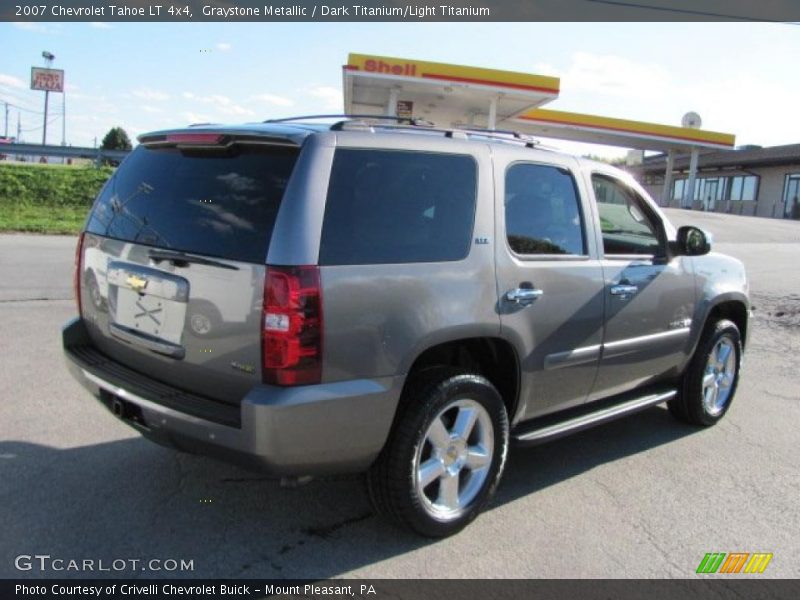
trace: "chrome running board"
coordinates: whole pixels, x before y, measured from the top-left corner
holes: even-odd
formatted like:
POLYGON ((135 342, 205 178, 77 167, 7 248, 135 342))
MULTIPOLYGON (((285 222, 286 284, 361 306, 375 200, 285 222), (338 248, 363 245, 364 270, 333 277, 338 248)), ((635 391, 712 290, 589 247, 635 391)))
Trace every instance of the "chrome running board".
POLYGON ((672 390, 650 394, 605 407, 599 410, 568 419, 564 421, 522 432, 514 436, 515 441, 524 444, 533 444, 540 443, 628 415, 666 401, 677 395, 677 390, 672 390))

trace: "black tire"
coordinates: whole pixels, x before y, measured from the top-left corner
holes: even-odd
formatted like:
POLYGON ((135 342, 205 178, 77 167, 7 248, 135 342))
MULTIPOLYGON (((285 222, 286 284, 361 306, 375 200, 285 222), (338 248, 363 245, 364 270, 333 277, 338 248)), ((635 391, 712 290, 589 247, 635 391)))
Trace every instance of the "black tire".
POLYGON ((678 419, 697 426, 711 426, 720 420, 728 410, 734 398, 739 379, 742 356, 741 334, 735 323, 725 318, 708 325, 701 338, 697 348, 683 376, 678 396, 668 402, 669 411, 678 419), (710 364, 711 355, 721 349, 728 349, 722 370, 710 364), (716 381, 717 395, 713 392, 714 384, 704 386, 705 377, 711 377, 716 381), (725 393, 724 398, 719 394, 722 389, 725 393), (728 371, 732 366, 733 372, 728 371), (728 360, 730 353, 732 357, 728 360))
POLYGON ((370 499, 375 511, 396 523, 427 537, 437 538, 449 536, 461 530, 475 518, 492 498, 503 472, 509 444, 508 416, 500 394, 486 378, 466 372, 452 369, 431 369, 419 374, 407 385, 401 404, 403 408, 397 419, 389 440, 367 475, 367 486, 370 499), (444 451, 443 445, 435 446, 428 433, 441 432, 434 422, 445 426, 445 433, 452 436, 457 429, 456 418, 463 414, 476 416, 464 437, 449 437, 444 451), (422 465, 438 462, 442 473, 420 488, 417 477, 423 473, 422 465), (465 500, 464 505, 452 510, 441 502, 446 487, 465 500), (492 453, 483 455, 479 450, 490 445, 492 453), (470 466, 473 459, 483 461, 482 465, 470 466))

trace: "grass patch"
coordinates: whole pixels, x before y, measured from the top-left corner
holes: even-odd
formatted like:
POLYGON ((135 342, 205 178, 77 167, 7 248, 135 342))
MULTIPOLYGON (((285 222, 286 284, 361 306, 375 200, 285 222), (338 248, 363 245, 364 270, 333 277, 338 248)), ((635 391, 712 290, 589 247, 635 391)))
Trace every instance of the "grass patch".
POLYGON ((85 221, 94 199, 113 171, 111 167, 94 168, 56 165, 22 164, 0 164, 0 231, 15 231, 60 234, 78 234, 85 221))

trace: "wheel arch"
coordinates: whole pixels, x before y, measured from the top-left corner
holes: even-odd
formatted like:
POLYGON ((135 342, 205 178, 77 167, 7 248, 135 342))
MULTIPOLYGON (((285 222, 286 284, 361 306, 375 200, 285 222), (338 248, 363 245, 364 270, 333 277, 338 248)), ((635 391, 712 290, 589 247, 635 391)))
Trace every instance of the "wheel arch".
POLYGON ((741 293, 732 292, 716 296, 705 310, 702 320, 702 326, 696 329, 693 335, 690 350, 687 354, 687 363, 695 353, 704 333, 710 325, 722 319, 727 319, 735 323, 740 333, 743 350, 748 338, 750 318, 750 306, 748 297, 741 293))
MULTIPOLYGON (((461 337, 438 342, 421 349, 409 364, 404 389, 415 376, 423 370, 439 367, 449 367, 465 369, 484 377, 495 386, 500 394, 506 407, 509 421, 513 421, 519 406, 520 376, 520 363, 516 350, 509 341, 496 335, 461 337)), ((401 403, 409 401, 401 394, 401 403)))

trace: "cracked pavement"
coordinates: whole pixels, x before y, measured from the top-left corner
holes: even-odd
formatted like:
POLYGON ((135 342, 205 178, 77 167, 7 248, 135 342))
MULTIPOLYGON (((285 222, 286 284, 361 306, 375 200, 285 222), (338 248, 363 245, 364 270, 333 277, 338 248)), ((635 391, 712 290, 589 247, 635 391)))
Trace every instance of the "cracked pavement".
MULTIPOLYGON (((174 452, 145 441, 98 406, 68 375, 61 356, 59 328, 75 312, 70 290, 75 238, 0 234, 0 391, 0 577, 81 576, 74 572, 17 572, 13 562, 16 555, 40 553, 67 559, 166 558, 194 560, 194 571, 180 574, 189 577, 317 578, 564 577, 692 577, 705 552, 772 552, 775 556, 762 577, 800 577, 800 510, 796 507, 800 491, 800 384, 798 378, 800 283, 800 223, 668 210, 675 224, 695 223, 715 233, 715 249, 742 258, 748 267, 756 311, 742 380, 732 409, 718 426, 703 431, 679 424, 661 407, 541 446, 512 450, 494 505, 462 533, 445 541, 423 540, 389 526, 371 514, 361 477, 338 477, 287 490, 264 476, 204 458, 174 452)), ((167 573, 122 571, 118 576, 163 576, 167 573)))

